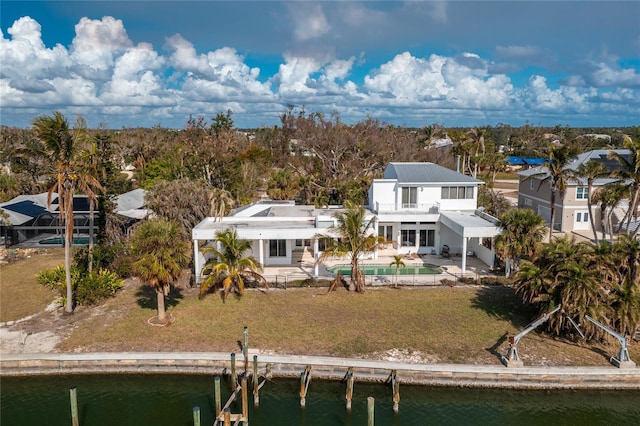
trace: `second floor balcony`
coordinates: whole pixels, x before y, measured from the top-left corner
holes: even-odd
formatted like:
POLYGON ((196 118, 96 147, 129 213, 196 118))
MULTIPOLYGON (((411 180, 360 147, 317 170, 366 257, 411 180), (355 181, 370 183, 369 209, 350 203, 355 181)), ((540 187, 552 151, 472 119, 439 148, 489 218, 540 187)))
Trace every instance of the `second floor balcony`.
POLYGON ((399 212, 409 214, 438 214, 440 210, 440 204, 436 202, 437 203, 427 203, 423 204, 417 203, 375 203, 376 213, 386 213, 399 212))

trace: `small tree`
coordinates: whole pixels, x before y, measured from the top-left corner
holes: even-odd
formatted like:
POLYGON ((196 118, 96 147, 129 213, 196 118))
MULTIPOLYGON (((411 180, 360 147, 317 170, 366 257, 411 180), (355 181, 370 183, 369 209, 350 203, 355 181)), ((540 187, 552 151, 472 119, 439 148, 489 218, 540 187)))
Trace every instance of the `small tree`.
POLYGON ((168 221, 155 219, 145 221, 137 227, 130 239, 131 250, 135 260, 133 264, 133 273, 155 290, 157 298, 157 321, 162 324, 167 324, 165 308, 165 296, 169 294, 170 287, 179 277, 184 269, 188 264, 189 260, 187 255, 188 245, 177 223, 168 221))
POLYGON ((395 266, 395 286, 397 289, 398 279, 399 269, 406 266, 402 259, 402 255, 395 255, 393 260, 389 265, 390 267, 395 266))
POLYGON ((261 275, 262 267, 254 257, 245 255, 251 248, 251 243, 247 240, 238 239, 237 233, 232 229, 217 232, 215 241, 220 245, 220 249, 213 247, 206 247, 202 249, 203 254, 212 254, 211 258, 205 265, 202 272, 207 275, 200 287, 200 296, 203 297, 213 289, 222 288, 224 298, 232 291, 241 296, 245 288, 245 281, 250 280, 261 282, 266 286, 266 279, 261 275))
POLYGON ((335 214, 337 223, 328 229, 335 235, 320 235, 319 238, 324 238, 328 243, 319 260, 323 260, 330 257, 342 257, 349 256, 351 265, 351 278, 349 288, 350 291, 364 292, 365 284, 364 276, 359 269, 359 258, 365 253, 375 250, 383 238, 375 236, 370 232, 376 222, 376 216, 366 219, 366 212, 364 208, 346 200, 344 205, 345 209, 335 214))
POLYGON ((501 255, 505 263, 505 274, 508 278, 512 269, 517 269, 521 258, 524 257, 532 257, 538 250, 545 233, 545 226, 544 219, 531 210, 522 208, 523 209, 514 209, 503 215, 500 219, 501 234, 496 237, 496 248, 501 255))

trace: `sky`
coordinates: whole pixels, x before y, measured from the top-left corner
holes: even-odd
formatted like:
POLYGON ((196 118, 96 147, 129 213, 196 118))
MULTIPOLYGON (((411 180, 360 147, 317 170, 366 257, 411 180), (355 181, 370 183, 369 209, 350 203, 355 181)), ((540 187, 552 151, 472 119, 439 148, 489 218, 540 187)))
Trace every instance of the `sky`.
POLYGON ((211 118, 230 109, 236 128, 256 128, 280 125, 280 116, 291 108, 308 113, 337 114, 342 122, 351 124, 370 118, 396 126, 421 127, 438 124, 451 128, 502 124, 584 127, 640 126, 640 1, 480 1, 241 1, 0 1, 0 125, 28 127, 35 116, 61 111, 73 122, 75 115, 82 115, 91 127, 150 127, 183 128, 190 116, 211 118))

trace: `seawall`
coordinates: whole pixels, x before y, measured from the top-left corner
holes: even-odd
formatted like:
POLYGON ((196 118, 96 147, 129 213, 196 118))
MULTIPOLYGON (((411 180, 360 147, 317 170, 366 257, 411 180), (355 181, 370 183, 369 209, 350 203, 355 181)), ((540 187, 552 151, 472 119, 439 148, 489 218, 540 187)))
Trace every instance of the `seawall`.
MULTIPOLYGON (((311 378, 342 381, 349 367, 353 367, 355 380, 366 382, 385 382, 394 369, 401 383, 419 385, 465 387, 521 389, 603 389, 640 390, 640 367, 620 369, 613 366, 593 367, 531 367, 509 368, 499 365, 416 364, 388 361, 328 357, 261 354, 249 351, 248 372, 253 372, 253 356, 257 355, 259 371, 263 373, 268 363, 273 377, 298 378, 307 366, 311 366, 311 378)), ((77 353, 3 354, 0 359, 0 376, 91 374, 180 374, 225 375, 230 373, 230 353, 207 353, 111 353, 77 353)), ((245 362, 242 353, 236 357, 236 371, 240 374, 244 369, 245 362)))

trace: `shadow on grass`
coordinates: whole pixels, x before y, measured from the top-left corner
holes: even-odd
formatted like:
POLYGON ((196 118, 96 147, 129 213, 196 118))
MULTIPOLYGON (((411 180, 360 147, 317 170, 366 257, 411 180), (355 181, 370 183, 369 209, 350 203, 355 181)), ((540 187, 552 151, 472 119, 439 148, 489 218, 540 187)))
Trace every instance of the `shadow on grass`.
MULTIPOLYGON (((136 293, 136 297, 138 297, 137 304, 144 309, 157 310, 157 298, 156 291, 148 285, 142 285, 136 293)), ((184 297, 181 288, 172 288, 167 297, 165 297, 165 307, 168 308, 177 306, 184 297)))
MULTIPOLYGON (((531 320, 536 314, 536 310, 533 306, 524 304, 515 293, 514 288, 503 286, 491 286, 478 289, 474 298, 471 302, 471 307, 485 311, 491 317, 500 320, 509 322, 516 330, 521 329, 531 322, 531 320)), ((484 349, 501 361, 503 353, 499 352, 500 347, 507 341, 510 332, 506 331, 496 339, 496 342, 490 347, 484 349)))

